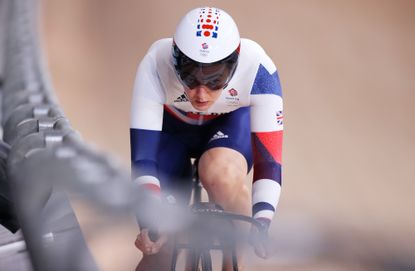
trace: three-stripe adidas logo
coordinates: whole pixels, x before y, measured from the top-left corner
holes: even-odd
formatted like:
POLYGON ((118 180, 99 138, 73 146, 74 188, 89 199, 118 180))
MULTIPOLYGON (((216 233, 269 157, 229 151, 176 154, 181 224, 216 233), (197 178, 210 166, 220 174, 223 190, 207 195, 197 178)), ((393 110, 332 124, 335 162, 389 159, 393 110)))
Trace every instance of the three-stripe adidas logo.
POLYGON ((175 102, 187 102, 189 101, 185 94, 180 95, 182 96, 177 97, 174 101, 175 102))
POLYGON ((209 142, 214 140, 226 138, 229 138, 229 136, 220 131, 217 131, 212 137, 209 141, 209 142))

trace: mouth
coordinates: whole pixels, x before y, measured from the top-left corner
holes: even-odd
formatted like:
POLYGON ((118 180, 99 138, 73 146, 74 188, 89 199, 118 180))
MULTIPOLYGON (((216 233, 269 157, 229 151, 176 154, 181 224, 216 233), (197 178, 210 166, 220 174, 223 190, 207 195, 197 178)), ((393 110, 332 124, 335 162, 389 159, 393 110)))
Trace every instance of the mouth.
POLYGON ((201 105, 205 105, 209 103, 208 101, 195 101, 196 104, 201 105))
POLYGON ((194 106, 195 108, 200 110, 204 109, 208 109, 207 108, 210 104, 210 102, 208 101, 194 101, 194 106))

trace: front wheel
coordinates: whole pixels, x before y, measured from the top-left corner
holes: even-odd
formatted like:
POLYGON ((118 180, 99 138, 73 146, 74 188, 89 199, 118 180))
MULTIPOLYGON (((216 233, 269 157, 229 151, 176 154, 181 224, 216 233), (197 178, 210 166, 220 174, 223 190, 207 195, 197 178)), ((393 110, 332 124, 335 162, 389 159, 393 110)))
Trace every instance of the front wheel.
MULTIPOLYGON (((185 270, 188 271, 212 271, 212 262, 211 255, 209 251, 206 251, 202 252, 190 252, 186 255, 186 259, 185 270)), ((175 271, 177 262, 178 252, 179 251, 175 250, 174 249, 173 254, 171 266, 171 271, 175 271)))
POLYGON ((186 267, 186 270, 195 271, 212 271, 212 262, 211 255, 209 251, 204 251, 206 252, 197 252, 191 253, 187 256, 189 256, 186 267))
POLYGON ((198 266, 200 266, 195 270, 202 271, 212 271, 212 262, 211 255, 209 251, 204 251, 206 252, 201 253, 199 257, 199 262, 198 266))

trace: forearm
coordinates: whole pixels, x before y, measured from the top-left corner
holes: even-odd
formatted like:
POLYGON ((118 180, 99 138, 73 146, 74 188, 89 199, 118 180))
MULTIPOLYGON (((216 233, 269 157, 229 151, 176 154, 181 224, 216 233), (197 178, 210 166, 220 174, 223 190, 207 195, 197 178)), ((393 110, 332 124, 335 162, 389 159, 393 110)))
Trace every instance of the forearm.
POLYGON ((254 171, 252 193, 252 205, 253 217, 263 221, 268 224, 271 222, 277 207, 281 191, 282 175, 281 157, 282 135, 282 130, 273 132, 253 133, 254 165, 254 171))
POLYGON ((131 172, 133 181, 140 185, 144 185, 146 187, 150 190, 155 191, 160 190, 160 184, 158 180, 157 165, 157 158, 158 146, 160 138, 160 131, 156 131, 140 129, 135 129, 131 128, 130 131, 131 157, 131 172))

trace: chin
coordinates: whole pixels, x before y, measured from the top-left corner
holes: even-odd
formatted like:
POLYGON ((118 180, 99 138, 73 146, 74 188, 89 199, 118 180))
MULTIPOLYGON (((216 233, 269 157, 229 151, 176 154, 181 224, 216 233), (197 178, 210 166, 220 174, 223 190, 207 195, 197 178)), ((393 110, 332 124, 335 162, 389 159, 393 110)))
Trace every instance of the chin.
POLYGON ((206 111, 211 107, 211 103, 209 103, 205 105, 201 105, 194 103, 191 105, 196 109, 200 111, 206 111))

